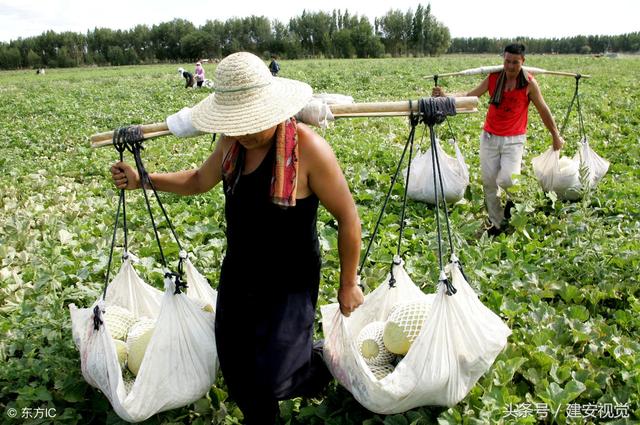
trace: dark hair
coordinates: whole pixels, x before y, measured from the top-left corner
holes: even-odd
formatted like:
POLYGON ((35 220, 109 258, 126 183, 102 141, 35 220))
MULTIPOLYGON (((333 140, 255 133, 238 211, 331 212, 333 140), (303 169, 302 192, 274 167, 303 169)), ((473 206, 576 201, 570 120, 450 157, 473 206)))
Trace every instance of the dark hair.
POLYGON ((504 53, 508 53, 522 55, 524 58, 525 54, 525 47, 523 44, 517 43, 513 43, 508 45, 504 47, 504 53))

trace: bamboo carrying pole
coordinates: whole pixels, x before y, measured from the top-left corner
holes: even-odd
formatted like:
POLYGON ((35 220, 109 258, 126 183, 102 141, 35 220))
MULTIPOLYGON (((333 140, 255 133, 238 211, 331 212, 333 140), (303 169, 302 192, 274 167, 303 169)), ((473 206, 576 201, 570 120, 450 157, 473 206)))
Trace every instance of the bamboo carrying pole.
MULTIPOLYGON (((427 78, 457 76, 467 76, 481 74, 486 74, 500 71, 503 67, 503 65, 498 65, 494 66, 490 66, 468 69, 456 72, 436 74, 424 77, 427 78)), ((533 74, 544 74, 561 76, 574 77, 580 76, 582 78, 590 78, 590 75, 579 74, 570 72, 545 70, 541 68, 530 67, 522 66, 524 70, 533 74)))
MULTIPOLYGON (((418 112, 418 102, 413 100, 409 109, 410 101, 397 101, 395 102, 385 102, 340 104, 328 105, 334 118, 378 117, 399 116, 408 116, 412 112, 418 112)), ((158 137, 172 134, 168 128, 166 121, 161 123, 146 124, 141 126, 145 140, 158 137)), ((455 97, 456 109, 456 113, 466 113, 477 112, 478 97, 471 96, 469 97, 455 97)), ((90 139, 92 147, 96 148, 112 145, 113 131, 108 131, 92 135, 90 139)))

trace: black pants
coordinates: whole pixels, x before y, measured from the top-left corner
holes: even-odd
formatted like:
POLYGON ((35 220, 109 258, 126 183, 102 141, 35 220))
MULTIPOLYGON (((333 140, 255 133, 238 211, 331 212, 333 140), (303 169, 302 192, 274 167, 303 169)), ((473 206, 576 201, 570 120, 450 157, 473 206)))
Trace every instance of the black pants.
POLYGON ((322 343, 313 344, 313 330, 318 287, 314 285, 302 290, 292 292, 250 293, 245 286, 232 281, 223 266, 216 313, 216 341, 221 371, 231 397, 238 405, 245 417, 245 424, 274 425, 278 415, 278 401, 301 396, 310 397, 319 394, 333 378, 322 359, 322 343))
POLYGON ((332 378, 330 373, 326 366, 322 357, 322 345, 319 341, 314 348, 311 361, 308 367, 302 369, 284 385, 280 387, 274 397, 268 397, 260 398, 257 396, 253 399, 245 397, 238 398, 236 401, 244 416, 244 423, 248 425, 270 425, 275 424, 279 415, 279 400, 286 400, 297 397, 312 397, 321 394, 332 378))

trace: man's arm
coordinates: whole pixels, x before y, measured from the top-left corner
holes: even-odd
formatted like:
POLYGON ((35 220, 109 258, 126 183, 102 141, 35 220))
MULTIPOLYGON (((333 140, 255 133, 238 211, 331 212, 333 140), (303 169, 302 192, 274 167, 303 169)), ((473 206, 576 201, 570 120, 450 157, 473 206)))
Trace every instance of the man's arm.
MULTIPOLYGON (((157 190, 166 192, 170 192, 182 195, 190 195, 203 193, 208 191, 221 181, 222 153, 223 138, 218 143, 214 151, 199 169, 187 170, 169 173, 156 173, 150 174, 150 178, 157 190)), ((122 162, 118 162, 111 167, 112 178, 117 188, 130 190, 140 188, 142 185, 137 171, 129 164, 122 162)))
MULTIPOLYGON (((449 96, 457 97, 466 96, 474 96, 479 97, 483 95, 484 93, 488 91, 488 83, 489 79, 487 76, 480 84, 470 91, 463 93, 455 93, 448 95, 449 96)), ((437 86, 432 89, 432 96, 435 97, 443 96, 447 96, 442 87, 437 86)))
POLYGON ((529 84, 529 98, 534 104, 545 126, 551 134, 553 140, 552 145, 554 150, 558 150, 562 148, 564 141, 560 135, 554 119, 549 108, 544 99, 541 93, 541 91, 536 81, 532 79, 529 84))
POLYGON ((308 173, 308 181, 309 187, 328 211, 335 217, 338 223, 338 247, 340 262, 340 288, 338 294, 338 300, 342 314, 347 316, 363 303, 364 299, 363 293, 358 285, 357 270, 360 255, 361 237, 361 225, 356 206, 346 181, 335 156, 331 148, 325 140, 310 129, 299 126, 299 135, 306 162, 309 166, 308 173))

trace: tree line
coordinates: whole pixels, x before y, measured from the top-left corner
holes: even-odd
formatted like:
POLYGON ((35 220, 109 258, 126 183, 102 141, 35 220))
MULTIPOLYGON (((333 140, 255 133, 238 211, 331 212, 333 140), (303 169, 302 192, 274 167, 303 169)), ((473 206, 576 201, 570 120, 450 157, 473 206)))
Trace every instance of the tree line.
MULTIPOLYGON (((128 65, 164 62, 191 62, 204 58, 220 58, 237 51, 249 51, 266 58, 273 54, 284 59, 313 58, 365 58, 413 56, 435 56, 445 53, 500 53, 505 45, 515 40, 495 39, 483 37, 451 39, 449 29, 432 15, 430 3, 424 8, 420 3, 415 11, 391 9, 384 16, 375 18, 373 24, 366 17, 335 9, 330 13, 303 11, 301 15, 291 18, 287 24, 261 16, 212 20, 199 27, 184 19, 177 19, 151 26, 140 25, 128 30, 113 30, 106 28, 96 28, 85 33, 45 31, 42 35, 0 43, 0 69, 55 67, 74 67, 88 65, 128 65)), ((582 36, 548 39, 519 38, 531 53, 569 53, 640 52, 640 32, 616 36, 582 36)))
MULTIPOLYGON (((578 36, 559 38, 546 38, 538 39, 523 37, 519 37, 517 41, 525 44, 527 53, 554 54, 600 54, 610 52, 623 52, 640 53, 640 32, 626 34, 609 36, 603 35, 578 36)), ((474 38, 453 38, 447 53, 502 53, 504 46, 514 41, 510 39, 495 39, 484 37, 476 37, 474 38)))
POLYGON ((387 56, 415 56, 438 55, 446 52, 451 40, 449 30, 432 15, 430 6, 418 5, 414 12, 411 8, 405 12, 392 9, 372 23, 366 17, 335 9, 331 13, 303 11, 301 15, 291 18, 288 23, 257 16, 208 21, 199 28, 183 18, 151 26, 139 25, 129 30, 113 30, 106 28, 96 28, 84 34, 69 32, 57 33, 49 30, 38 36, 0 43, 0 69, 54 67, 73 67, 85 65, 126 65, 162 62, 191 62, 203 58, 220 58, 237 51, 249 51, 265 57, 274 54, 283 59, 312 58, 373 58, 387 56))

